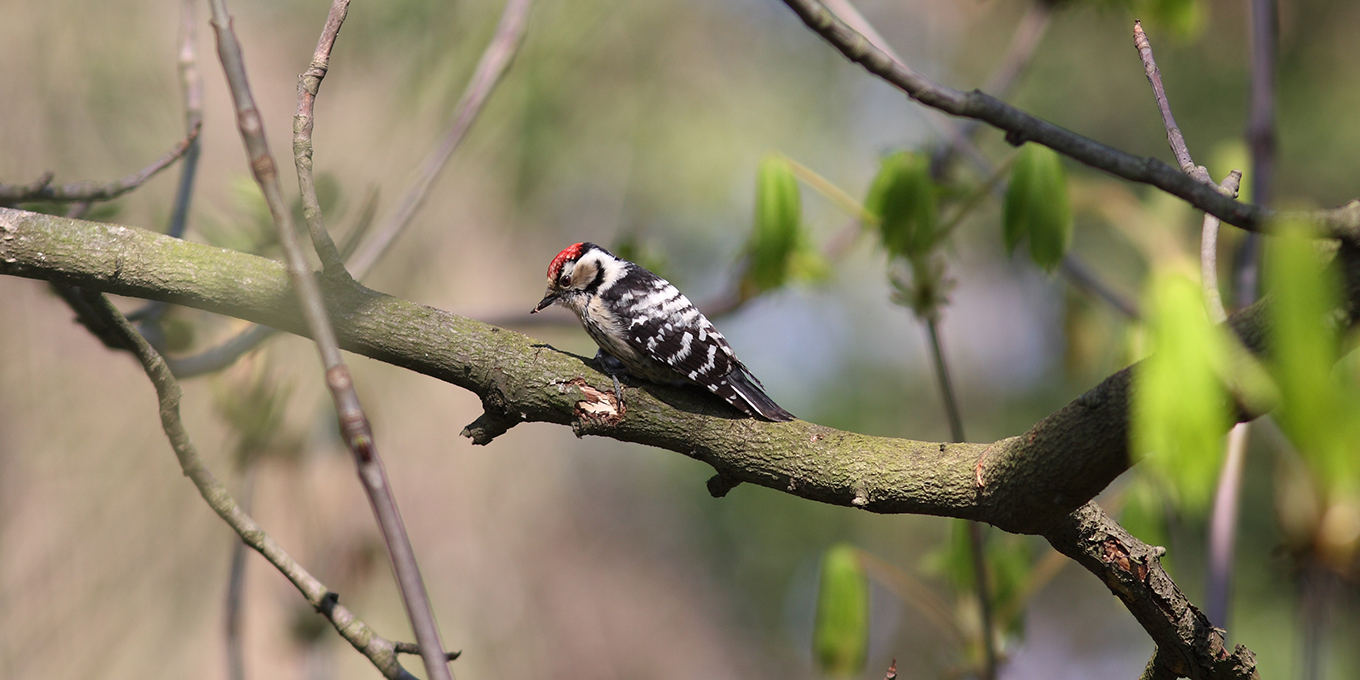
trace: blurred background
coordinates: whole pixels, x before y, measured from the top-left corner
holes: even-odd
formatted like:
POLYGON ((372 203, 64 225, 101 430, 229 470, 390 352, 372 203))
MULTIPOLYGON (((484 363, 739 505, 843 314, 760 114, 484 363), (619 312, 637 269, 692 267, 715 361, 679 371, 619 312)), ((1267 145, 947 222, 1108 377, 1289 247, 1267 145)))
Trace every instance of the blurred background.
MULTIPOLYGON (((773 153, 800 165, 802 236, 819 265, 760 290, 716 322, 777 402, 806 420, 859 432, 942 442, 950 437, 920 320, 893 298, 888 256, 817 180, 863 201, 885 155, 939 145, 940 129, 900 93, 848 63, 774 0, 539 1, 516 60, 410 227, 364 282, 377 290, 472 317, 516 324, 541 296, 545 265, 564 246, 584 239, 625 250, 703 302, 740 287, 756 214, 758 166, 773 153)), ((811 649, 822 554, 846 542, 869 556, 870 637, 862 678, 880 678, 894 657, 905 678, 963 678, 976 669, 976 603, 957 568, 960 530, 950 519, 873 516, 744 485, 716 500, 704 488, 712 469, 678 455, 529 423, 480 448, 458 435, 481 412, 477 397, 436 380, 350 355, 449 648, 463 650, 459 677, 662 678, 821 677, 811 649), (902 593, 902 582, 924 586, 947 624, 902 593)), ((0 678, 228 677, 223 610, 234 538, 181 475, 157 421, 154 391, 132 358, 103 349, 42 282, 0 277, 0 678)), ((0 182, 24 183, 51 169, 59 182, 116 179, 146 165, 184 134, 176 62, 180 2, 0 1, 0 182)), ((375 525, 340 440, 312 346, 279 336, 226 372, 185 381, 185 423, 215 473, 251 500, 253 516, 364 620, 389 639, 412 640, 375 525)), ((938 250, 951 282, 940 323, 970 442, 1016 435, 1142 353, 1141 330, 1099 298, 1002 247, 999 201, 986 199, 967 215, 938 250)), ((441 134, 503 7, 500 2, 403 0, 352 5, 316 106, 315 161, 334 234, 352 229, 375 191, 378 218, 391 213, 441 134)), ((1268 423, 1255 430, 1247 460, 1231 620, 1230 638, 1255 650, 1263 677, 1299 677, 1307 644, 1320 645, 1321 678, 1360 674, 1355 564, 1336 570, 1322 609, 1303 607, 1311 503, 1286 440, 1268 423)), ((1277 204, 1331 206, 1354 198, 1360 169, 1360 5, 1344 0, 1281 2, 1277 204)), ((1150 639, 1093 575, 1053 557, 1043 540, 991 531, 1008 678, 1137 677, 1153 649, 1150 639)), ((1055 10, 1009 100, 1039 116, 1131 152, 1170 160, 1164 133, 1132 42, 1130 8, 1118 2, 1069 2, 1055 10)), ((1141 3, 1181 130, 1216 178, 1244 164, 1248 42, 1246 2, 1141 3)), ((911 66, 964 91, 987 84, 1032 7, 1024 0, 866 0, 858 6, 911 66)), ((1139 232, 1155 232, 1188 249, 1198 236, 1198 216, 1176 201, 1067 164, 1076 223, 1072 251, 1120 295, 1138 300, 1151 258, 1139 232)), ((377 676, 260 557, 247 556, 242 629, 246 678, 365 678, 377 676)), ((271 253, 203 7, 197 52, 205 89, 202 153, 187 239, 271 253)), ((328 7, 324 1, 234 1, 230 7, 287 194, 296 195, 289 140, 297 74, 307 67, 328 7)), ((1140 536, 1170 548, 1170 572, 1195 603, 1203 599, 1205 518, 1161 502, 1142 503, 1140 536)), ((174 167, 105 209, 103 219, 164 231, 179 172, 174 167)), ((186 309, 169 313, 180 353, 205 349, 244 325, 186 309)), ((520 329, 567 351, 593 356, 592 341, 570 320, 520 329)), ((997 132, 981 131, 977 145, 997 164, 1014 153, 997 132)), ((1122 478, 1105 499, 1116 509, 1128 503, 1122 478)), ((961 169, 957 186, 982 186, 961 169)), ((1241 235, 1225 228, 1225 254, 1241 235)))

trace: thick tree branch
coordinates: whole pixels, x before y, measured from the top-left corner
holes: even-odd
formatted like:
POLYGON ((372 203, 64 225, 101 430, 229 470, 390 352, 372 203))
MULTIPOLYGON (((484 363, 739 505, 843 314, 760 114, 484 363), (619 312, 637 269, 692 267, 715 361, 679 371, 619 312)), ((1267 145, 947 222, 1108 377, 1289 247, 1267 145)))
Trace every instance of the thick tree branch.
MULTIPOLYGON (((471 432, 482 444, 519 422, 537 421, 571 425, 578 435, 592 434, 674 450, 705 462, 732 479, 780 489, 808 499, 885 513, 918 513, 980 520, 1016 533, 1041 533, 1089 500, 1129 466, 1127 435, 1131 369, 1121 370, 1020 436, 985 444, 951 444, 866 436, 805 423, 773 424, 744 418, 700 391, 647 385, 628 389, 628 412, 620 419, 594 391, 609 392, 610 380, 577 357, 517 333, 350 285, 327 289, 327 304, 343 348, 444 380, 479 394, 488 413, 471 432)), ((52 280, 130 296, 164 300, 256 322, 301 335, 307 332, 283 266, 273 260, 174 239, 135 228, 100 224, 0 208, 0 274, 52 280)), ((1232 316, 1228 322, 1250 350, 1263 351, 1267 329, 1265 307, 1259 304, 1232 316)), ((1360 309, 1360 288, 1352 275, 1346 292, 1352 319, 1360 309)), ((1349 246, 1342 249, 1347 261, 1360 260, 1349 246)))
POLYGON ((953 115, 980 120, 1006 133, 1007 141, 1016 145, 1032 140, 1092 167, 1125 179, 1154 186, 1180 198, 1228 223, 1253 231, 1265 231, 1269 222, 1279 219, 1302 219, 1322 224, 1329 236, 1360 238, 1360 199, 1334 209, 1283 213, 1255 205, 1242 203, 1220 194, 1215 187, 1201 182, 1154 158, 1137 156, 1105 145, 1022 111, 978 90, 967 93, 942 86, 894 60, 838 18, 817 0, 785 0, 786 4, 812 29, 852 61, 900 89, 914 100, 953 115))

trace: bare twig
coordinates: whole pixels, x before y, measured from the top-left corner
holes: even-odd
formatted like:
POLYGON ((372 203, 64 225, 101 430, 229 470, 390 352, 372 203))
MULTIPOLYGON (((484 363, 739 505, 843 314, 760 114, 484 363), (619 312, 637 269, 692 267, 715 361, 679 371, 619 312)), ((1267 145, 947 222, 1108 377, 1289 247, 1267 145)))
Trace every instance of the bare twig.
POLYGON ((967 637, 959 626, 947 604, 927 586, 919 581, 906 571, 869 552, 857 549, 856 552, 867 573, 873 577, 902 601, 911 605, 919 612, 925 615, 933 626, 951 635, 957 643, 967 642, 967 637))
MULTIPOLYGON (((395 651, 399 654, 403 654, 416 655, 421 654, 419 646, 413 643, 405 642, 395 642, 395 651)), ((461 656, 462 651, 447 652, 446 657, 448 661, 455 660, 461 656)))
POLYGON ((181 389, 162 358, 110 303, 102 293, 85 291, 86 300, 120 335, 126 346, 138 358, 156 390, 159 402, 161 422, 185 476, 189 477, 207 503, 242 539, 288 578, 313 607, 330 621, 339 633, 389 680, 416 680, 397 661, 394 643, 381 637, 337 601, 339 597, 300 565, 242 509, 226 488, 203 463, 180 418, 181 389))
POLYGON ((178 358, 167 358, 167 363, 177 378, 183 379, 216 372, 231 366, 238 358, 257 347, 269 338, 274 336, 278 331, 267 326, 252 324, 221 344, 197 354, 178 358))
MULTIPOLYGON (((965 156, 978 172, 983 176, 987 175, 990 162, 962 128, 949 118, 933 108, 925 108, 924 113, 926 121, 943 137, 948 140, 951 147, 965 156)), ((909 70, 904 61, 849 0, 826 0, 825 6, 838 17, 889 58, 904 68, 909 70)))
POLYGON ((52 186, 53 175, 49 172, 43 174, 38 180, 26 185, 12 185, 0 184, 0 207, 26 202, 44 201, 53 202, 95 202, 112 200, 139 187, 153 176, 186 154, 197 139, 201 129, 201 122, 190 129, 188 136, 179 142, 168 152, 139 171, 122 179, 102 185, 86 182, 52 186))
POLYGON ((1242 477, 1251 423, 1237 423, 1228 434, 1224 462, 1217 485, 1208 528, 1208 549, 1206 571, 1205 608, 1209 620, 1219 627, 1227 628, 1231 597, 1230 593, 1235 560, 1235 542, 1242 477))
POLYGON ((276 167, 265 138, 263 122, 251 94, 240 49, 224 0, 212 0, 213 23, 217 35, 218 51, 236 107, 238 124, 254 175, 270 209, 286 259, 287 269, 305 320, 325 367, 327 388, 331 391, 345 443, 353 454, 359 474, 387 546, 402 597, 431 680, 447 680, 451 678, 428 596, 377 450, 371 428, 360 403, 349 372, 342 359, 334 331, 326 312, 324 299, 301 246, 288 204, 284 201, 276 167))
POLYGON ((186 128, 193 137, 185 155, 167 234, 174 237, 181 237, 186 226, 198 161, 201 150, 201 143, 194 131, 201 128, 203 116, 203 86, 197 63, 196 52, 196 0, 184 0, 182 14, 178 63, 181 85, 183 93, 186 128))
POLYGON ((1035 0, 1028 3, 1027 8, 1016 29, 1006 53, 984 87, 985 91, 1000 99, 1006 99, 1025 71, 1036 49, 1040 43, 1050 24, 1053 12, 1052 3, 1047 0, 1035 0))
MULTIPOLYGON (((1247 135, 1251 155, 1252 199, 1260 205, 1270 205, 1275 151, 1274 96, 1278 25, 1275 0, 1252 0, 1250 4, 1251 88, 1247 135)), ((1250 434, 1250 425, 1243 423, 1234 427, 1228 438, 1226 454, 1209 520, 1206 591, 1206 608, 1209 619, 1226 628, 1231 610, 1231 592, 1242 473, 1250 434)), ((1257 298, 1260 262, 1261 236, 1249 233, 1237 252, 1232 278, 1236 307, 1251 305, 1257 298)))
POLYGON ((1136 321, 1141 318, 1137 304, 1124 295, 1116 291, 1097 276, 1090 269, 1084 262, 1069 253, 1061 260, 1060 269, 1070 282, 1076 283, 1078 288, 1108 303, 1111 307, 1130 320, 1136 321))
POLYGON ((298 79, 297 94, 298 103, 293 126, 293 150, 304 216, 316 251, 327 274, 335 276, 347 276, 340 253, 325 226, 316 191, 313 169, 313 149, 312 140, 314 103, 322 81, 328 71, 330 54, 335 40, 347 14, 349 0, 334 0, 309 67, 298 79))
POLYGON ((1006 132, 1007 141, 1016 145, 1031 140, 1090 166, 1128 180, 1151 185, 1179 197, 1228 223, 1253 231, 1266 230, 1270 221, 1281 218, 1309 220, 1318 223, 1328 237, 1360 237, 1360 199, 1334 209, 1281 213, 1256 205, 1241 203, 1220 194, 1216 186, 1196 180, 1154 158, 1141 157, 1110 147, 1031 115, 980 91, 964 92, 941 86, 891 58, 816 0, 783 0, 814 31, 824 38, 849 59, 864 66, 868 71, 892 84, 917 101, 950 114, 980 120, 1006 132))
MULTIPOLYGON (((982 674, 983 680, 996 680, 998 667, 997 654, 993 632, 994 625, 984 531, 983 527, 979 522, 968 520, 967 524, 974 579, 979 603, 981 630, 981 643, 984 654, 984 664, 982 674)), ((923 317, 930 345, 930 349, 953 441, 959 443, 966 441, 959 407, 940 339, 938 314, 932 313, 923 317)))
MULTIPOLYGON (((1276 152, 1275 113, 1276 65, 1278 46, 1278 13, 1276 0, 1251 0, 1250 7, 1251 84, 1246 136, 1251 158, 1251 199, 1260 205, 1270 206, 1273 198, 1273 174, 1276 152)), ((1261 245, 1259 237, 1249 235, 1242 244, 1236 258, 1234 275, 1235 301, 1238 308, 1245 307, 1255 301, 1258 295, 1261 245)))
MULTIPOLYGON (((1216 324, 1223 322, 1227 317, 1219 288, 1217 264, 1218 235, 1220 220, 1212 215, 1206 214, 1203 220, 1201 238, 1201 273, 1203 294, 1211 321, 1216 324)), ((1220 186, 1229 195, 1234 197, 1238 194, 1242 172, 1233 169, 1220 186)))
POLYGON ((508 0, 493 38, 483 54, 455 110, 453 120, 439 148, 426 160, 416 181, 394 213, 388 218, 368 242, 363 245, 349 261, 350 270, 356 278, 362 278, 381 257, 409 223, 426 198, 434 182, 458 147, 511 62, 522 40, 530 12, 531 0, 508 0))
POLYGON ((1177 124, 1171 111, 1160 73, 1155 61, 1150 43, 1139 21, 1135 20, 1134 29, 1135 45, 1145 69, 1145 74, 1154 92, 1156 102, 1167 132, 1168 142, 1181 169, 1184 173, 1204 182, 1211 182, 1205 170, 1195 165, 1192 159, 1183 135, 1177 124))
MULTIPOLYGON (((244 645, 241 633, 243 610, 247 544, 239 538, 233 542, 231 553, 228 586, 225 600, 224 629, 229 680, 245 680, 244 645)), ((254 462, 248 462, 243 477, 239 505, 242 512, 249 515, 253 493, 255 470, 254 462)))

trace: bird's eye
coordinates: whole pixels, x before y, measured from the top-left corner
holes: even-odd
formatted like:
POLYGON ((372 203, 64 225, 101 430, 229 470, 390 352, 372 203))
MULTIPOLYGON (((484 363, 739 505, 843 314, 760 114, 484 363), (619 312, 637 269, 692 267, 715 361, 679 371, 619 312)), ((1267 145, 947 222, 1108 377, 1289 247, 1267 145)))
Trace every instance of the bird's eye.
POLYGON ((558 282, 559 287, 568 287, 570 283, 570 276, 565 274, 559 277, 558 282))

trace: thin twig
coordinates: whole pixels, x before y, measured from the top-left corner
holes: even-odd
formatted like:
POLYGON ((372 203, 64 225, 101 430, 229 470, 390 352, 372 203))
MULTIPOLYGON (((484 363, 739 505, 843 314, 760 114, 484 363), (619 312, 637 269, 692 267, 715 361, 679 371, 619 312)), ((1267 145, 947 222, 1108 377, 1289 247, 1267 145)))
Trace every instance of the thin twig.
POLYGON ((312 133, 314 125, 314 104, 322 81, 328 71, 330 55, 334 42, 347 14, 349 0, 334 0, 308 69, 298 77, 297 94, 298 103, 293 126, 293 151, 304 215, 315 250, 327 274, 334 276, 348 276, 339 252, 325 225, 316 191, 313 167, 313 154, 312 133))
POLYGON ((1205 171, 1194 164, 1183 135, 1177 124, 1171 111, 1160 73, 1155 61, 1150 43, 1139 21, 1135 19, 1134 30, 1135 45, 1145 69, 1145 74, 1154 92, 1156 102, 1167 132, 1168 142, 1181 169, 1184 173, 1202 181, 1210 181, 1205 171))
MULTIPOLYGON (((179 43, 178 68, 183 99, 186 129, 193 139, 184 155, 178 184, 169 222, 165 234, 177 238, 182 238, 187 225, 199 157, 201 152, 201 140, 193 133, 202 126, 202 80, 197 66, 196 49, 196 0, 183 0, 179 43)), ((144 332, 150 332, 150 327, 158 323, 169 304, 157 301, 148 303, 141 308, 129 314, 129 318, 137 319, 144 332)))
POLYGON ((262 120, 251 93, 241 53, 224 0, 212 0, 213 24, 217 33, 218 51, 236 107, 238 124, 254 175, 270 209, 286 259, 287 270, 305 320, 325 367, 327 386, 331 392, 346 445, 353 453, 358 473, 384 537, 400 591, 431 680, 449 680, 451 676, 426 590, 376 447, 370 424, 361 406, 349 372, 342 359, 334 331, 326 311, 319 285, 311 270, 297 234, 288 204, 284 201, 276 167, 266 141, 262 120))
MULTIPOLYGON (((1270 206, 1273 198, 1273 173, 1276 155, 1275 110, 1276 68, 1279 29, 1277 4, 1275 0, 1250 0, 1250 10, 1251 84, 1246 138, 1251 158, 1251 199, 1259 205, 1270 206)), ((1248 306, 1257 299, 1259 290, 1259 276, 1262 245, 1260 238, 1249 234, 1242 244, 1235 260, 1235 301, 1238 308, 1248 306)))
POLYGON ((453 120, 440 146, 424 163, 420 174, 402 202, 368 242, 363 245, 349 261, 350 272, 360 280, 382 256, 405 228, 428 196, 430 188, 462 141, 516 54, 526 29, 532 0, 508 0, 494 36, 484 52, 455 110, 453 120))
MULTIPOLYGON (((1212 323, 1219 324, 1226 320, 1227 316, 1219 289, 1217 263, 1218 236, 1220 220, 1212 215, 1206 213, 1202 223, 1201 244, 1201 268, 1202 286, 1205 303, 1212 323)), ((1228 176, 1220 185, 1225 192, 1234 197, 1238 194, 1242 173, 1238 170, 1232 170, 1228 176)))
MULTIPOLYGON (((927 107, 924 111, 925 120, 943 137, 949 141, 950 146, 966 157, 980 175, 987 176, 990 162, 962 128, 949 118, 933 108, 927 107)), ((863 38, 904 69, 910 70, 906 63, 849 0, 826 0, 825 7, 855 30, 862 34, 863 38)))
MULTIPOLYGON (((1246 136, 1251 156, 1251 198, 1259 205, 1270 206, 1275 150, 1274 107, 1278 26, 1275 0, 1252 0, 1250 4, 1251 92, 1246 136)), ((1227 628, 1231 607, 1231 591, 1242 478, 1250 429, 1247 423, 1236 425, 1229 434, 1226 453, 1209 521, 1206 592, 1206 613, 1216 625, 1227 628)), ((1239 308, 1252 304, 1257 299, 1260 262, 1261 236, 1253 233, 1247 235, 1237 253, 1231 278, 1234 290, 1234 301, 1239 308)))
POLYGON ((139 187, 148 180, 186 154, 197 139, 201 129, 201 120, 199 125, 192 127, 186 137, 180 141, 169 151, 138 172, 113 182, 101 185, 85 182, 63 185, 52 185, 53 174, 49 172, 43 174, 38 180, 26 185, 12 185, 0 184, 0 206, 6 206, 27 202, 45 201, 52 202, 96 202, 112 200, 139 187))
POLYGON ((1020 20, 1006 52, 983 89, 999 99, 1006 99, 1023 74, 1048 28, 1053 14, 1053 3, 1047 0, 1035 0, 1029 2, 1025 14, 1020 20))
MULTIPOLYGON (((419 646, 413 643, 405 642, 395 642, 395 651, 399 654, 403 654, 416 655, 421 654, 419 646)), ((452 651, 446 653, 447 661, 453 661, 460 657, 462 653, 461 651, 452 651)))
POLYGON ((181 389, 161 356, 131 325, 103 294, 87 290, 84 297, 109 325, 117 330, 125 344, 139 360, 157 392, 161 423, 183 472, 193 483, 207 503, 241 538, 289 579, 309 603, 318 610, 355 649, 368 658, 388 680, 415 680, 397 661, 394 643, 380 636, 338 602, 338 597, 300 565, 242 509, 226 488, 204 464, 183 425, 180 415, 181 389))
POLYGON ((203 83, 198 68, 196 53, 196 0, 184 0, 182 14, 178 67, 184 100, 184 109, 186 128, 193 138, 185 154, 170 220, 166 234, 178 238, 182 236, 186 227, 201 146, 201 141, 193 132, 201 128, 203 117, 203 83))
MULTIPOLYGON (((978 521, 967 520, 967 526, 975 585, 979 602, 982 643, 984 655, 983 680, 996 680, 998 663, 993 630, 994 623, 986 555, 984 527, 978 521)), ((928 314, 924 320, 930 344, 930 349, 953 441, 959 443, 965 442, 965 437, 961 415, 953 384, 943 352, 937 314, 928 314)))
MULTIPOLYGON (((225 598, 224 629, 229 680, 245 680, 244 647, 241 631, 243 615, 244 589, 246 564, 246 543, 238 538, 232 545, 227 593, 225 598)), ((248 514, 250 510, 253 493, 255 474, 255 464, 249 461, 244 472, 239 503, 242 512, 248 514)))
POLYGON ((1105 145, 1041 119, 979 91, 963 92, 940 85, 892 59, 816 0, 783 0, 806 24, 849 59, 898 88, 916 101, 953 115, 980 120, 1006 133, 1007 142, 1016 145, 1031 140, 1089 166, 1128 180, 1151 185, 1178 197, 1228 223, 1253 231, 1267 230, 1272 219, 1300 219, 1318 223, 1328 237, 1360 238, 1360 199, 1332 209, 1280 213, 1260 206, 1238 202, 1220 194, 1214 186, 1194 179, 1154 158, 1137 156, 1105 145))
POLYGON ((1243 422, 1234 426, 1228 434, 1224 462, 1217 485, 1209 523, 1206 574, 1205 609, 1209 620, 1216 626, 1227 630, 1231 599, 1231 588, 1235 557, 1235 541, 1243 471, 1251 423, 1243 422))
POLYGON ((866 571, 901 600, 913 606, 929 620, 933 626, 952 635, 956 642, 963 643, 967 641, 967 637, 958 624, 948 605, 928 587, 906 571, 871 553, 857 548, 856 552, 866 571))
POLYGON ((239 357, 256 348, 266 340, 279 332, 275 329, 257 324, 253 324, 241 331, 219 345, 194 355, 177 358, 171 357, 166 359, 176 378, 183 379, 216 372, 231 366, 239 357))

